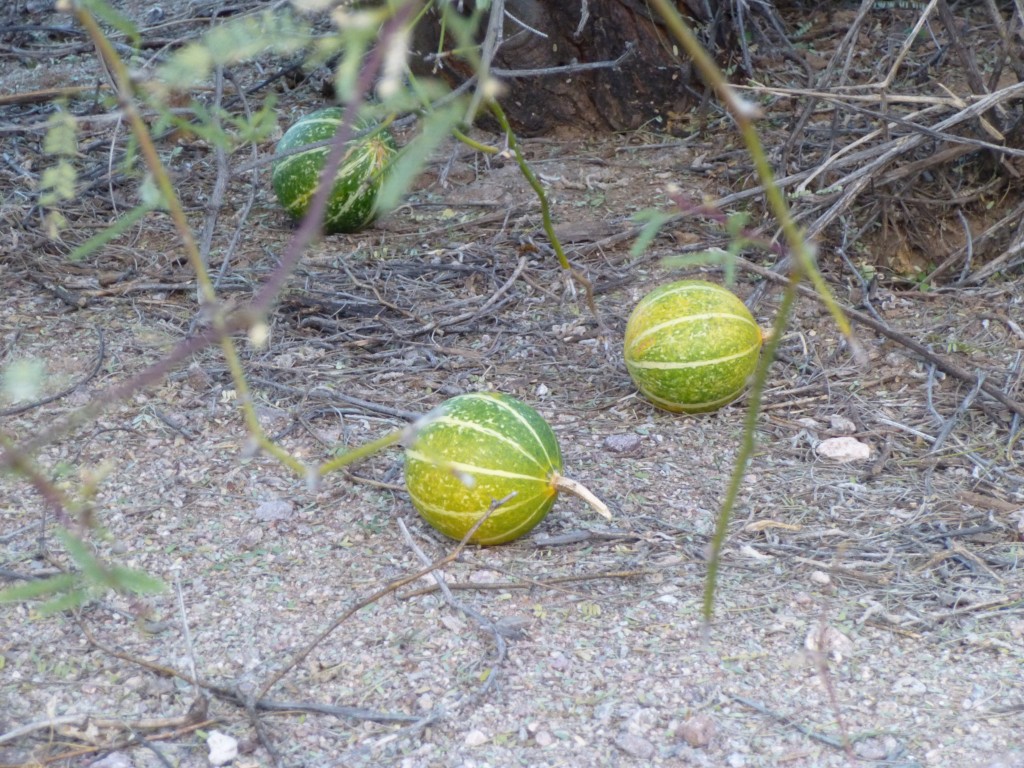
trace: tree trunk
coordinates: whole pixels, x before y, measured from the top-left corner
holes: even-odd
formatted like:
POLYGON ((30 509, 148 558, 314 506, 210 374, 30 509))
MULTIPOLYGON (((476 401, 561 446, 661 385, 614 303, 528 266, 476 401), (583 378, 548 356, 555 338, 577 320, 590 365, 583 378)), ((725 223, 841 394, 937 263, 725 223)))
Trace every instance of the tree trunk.
MULTIPOLYGON (((504 36, 491 64, 504 88, 501 101, 516 131, 526 135, 580 131, 633 130, 649 123, 654 129, 672 132, 680 117, 701 96, 702 88, 660 20, 644 0, 505 0, 504 36), (620 59, 616 66, 601 66, 620 59)), ((436 15, 425 17, 414 35, 414 69, 441 75, 454 87, 464 82, 473 69, 457 56, 436 54, 457 47, 449 35, 441 42, 441 26, 436 15)), ((675 0, 680 12, 692 20, 708 23, 713 2, 709 0, 675 0)), ((484 18, 478 38, 483 41, 487 22, 484 18)))

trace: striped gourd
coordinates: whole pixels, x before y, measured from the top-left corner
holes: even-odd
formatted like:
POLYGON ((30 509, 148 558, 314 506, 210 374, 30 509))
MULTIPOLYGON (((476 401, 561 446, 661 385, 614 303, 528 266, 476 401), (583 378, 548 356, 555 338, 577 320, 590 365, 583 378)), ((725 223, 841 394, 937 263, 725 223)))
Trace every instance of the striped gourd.
MULTIPOLYGON (((377 196, 390 162, 397 150, 394 140, 385 128, 349 141, 329 198, 323 222, 324 232, 353 232, 371 223, 377 215, 377 196)), ((282 157, 273 163, 272 184, 280 204, 296 219, 304 216, 315 193, 330 147, 327 145, 282 157)), ((297 148, 332 138, 341 124, 342 108, 332 107, 319 110, 301 119, 289 128, 276 147, 275 154, 279 156, 297 148)), ((353 131, 354 135, 368 127, 359 123, 353 131)))
POLYGON ((515 495, 496 508, 469 540, 476 544, 493 545, 507 542, 526 534, 544 518, 553 505, 560 490, 566 490, 581 496, 608 518, 607 508, 582 486, 562 476, 563 460, 555 435, 545 420, 532 407, 501 393, 483 392, 455 396, 428 414, 417 427, 405 453, 405 481, 414 507, 429 524, 452 539, 461 540, 496 501, 515 495))
POLYGON ((661 286, 644 297, 630 315, 625 334, 624 357, 627 368, 638 389, 656 405, 670 411, 695 413, 715 410, 737 398, 745 389, 749 377, 756 366, 763 340, 762 331, 741 300, 727 289, 707 281, 685 280, 661 286))

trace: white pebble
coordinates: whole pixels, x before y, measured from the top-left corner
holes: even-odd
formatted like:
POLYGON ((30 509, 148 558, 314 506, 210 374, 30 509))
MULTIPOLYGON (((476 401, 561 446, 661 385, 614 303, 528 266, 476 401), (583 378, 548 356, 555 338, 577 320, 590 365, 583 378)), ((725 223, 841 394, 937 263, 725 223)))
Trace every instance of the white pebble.
POLYGON ((473 729, 465 737, 464 742, 466 746, 477 747, 485 744, 488 740, 487 734, 478 729, 473 729))
POLYGON ((230 736, 216 730, 212 730, 207 737, 207 743, 209 750, 209 763, 213 766, 220 766, 228 764, 237 758, 238 754, 238 744, 237 740, 230 736))

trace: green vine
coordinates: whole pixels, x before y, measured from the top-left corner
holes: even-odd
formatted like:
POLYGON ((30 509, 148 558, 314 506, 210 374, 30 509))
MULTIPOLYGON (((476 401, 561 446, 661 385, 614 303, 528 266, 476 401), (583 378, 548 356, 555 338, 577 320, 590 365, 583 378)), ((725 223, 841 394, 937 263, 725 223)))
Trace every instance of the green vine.
POLYGON ((782 334, 787 326, 798 285, 803 278, 808 278, 828 308, 839 328, 854 350, 858 349, 849 323, 816 266, 812 250, 790 214, 783 193, 775 183, 773 174, 754 122, 759 113, 757 107, 741 97, 733 90, 722 72, 669 0, 651 0, 652 4, 706 81, 716 92, 735 121, 765 192, 769 208, 779 222, 786 242, 794 258, 790 272, 790 280, 777 313, 773 328, 754 375, 740 448, 719 514, 711 544, 703 604, 704 619, 711 621, 722 550, 743 477, 756 449, 756 427, 761 407, 761 399, 769 369, 782 334))

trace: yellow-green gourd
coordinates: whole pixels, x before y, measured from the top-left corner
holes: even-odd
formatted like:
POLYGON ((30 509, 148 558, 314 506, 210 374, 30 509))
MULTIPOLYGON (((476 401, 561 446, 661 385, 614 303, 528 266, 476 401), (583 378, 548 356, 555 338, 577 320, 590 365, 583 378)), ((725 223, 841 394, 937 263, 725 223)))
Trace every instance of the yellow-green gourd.
POLYGON ((716 410, 740 396, 757 364, 764 337, 760 328, 742 301, 729 290, 711 282, 696 280, 684 280, 661 286, 648 294, 637 304, 630 316, 625 333, 624 360, 631 377, 640 391, 656 406, 670 411, 697 413, 716 410))
POLYGON ((599 512, 609 518, 608 508, 581 485, 561 475, 564 461, 553 430, 537 411, 511 396, 489 391, 455 396, 425 416, 405 451, 405 482, 414 507, 432 527, 452 538, 460 541, 495 502, 515 494, 492 512, 469 540, 475 544, 492 545, 509 542, 527 533, 544 519, 562 489, 582 497, 599 512))
MULTIPOLYGON (((377 202, 378 193, 397 151, 395 141, 385 127, 350 140, 329 195, 322 226, 326 233, 354 232, 370 224, 379 213, 377 202)), ((273 164, 272 184, 280 204, 296 219, 304 216, 317 189, 321 173, 331 149, 329 145, 286 154, 301 147, 333 138, 342 123, 343 109, 331 106, 307 115, 291 126, 277 145, 275 152, 279 157, 273 164)), ((368 124, 358 122, 352 133, 368 130, 368 124)))

